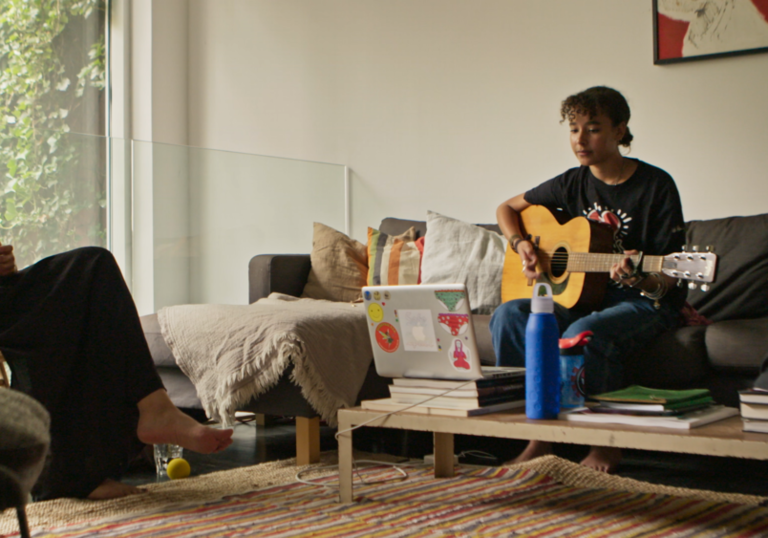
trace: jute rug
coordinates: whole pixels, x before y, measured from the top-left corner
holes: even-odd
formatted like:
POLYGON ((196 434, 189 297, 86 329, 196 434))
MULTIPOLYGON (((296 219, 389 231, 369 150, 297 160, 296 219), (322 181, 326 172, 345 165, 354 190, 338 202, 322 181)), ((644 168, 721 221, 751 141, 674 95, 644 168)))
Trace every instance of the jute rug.
MULTIPOLYGON (((432 468, 421 464, 403 465, 407 479, 389 467, 369 467, 359 473, 367 483, 355 482, 355 504, 338 504, 336 471, 311 465, 304 474, 316 484, 309 485, 295 481, 295 460, 279 461, 177 481, 147 486, 148 493, 111 501, 93 502, 67 499, 29 505, 28 511, 35 538, 101 536, 188 537, 205 536, 406 536, 425 537, 468 536, 587 536, 591 537, 658 536, 768 536, 768 508, 759 505, 767 498, 660 486, 596 472, 552 455, 508 468, 459 466, 453 479, 433 479, 432 468)), ((7 510, 0 521, 0 533, 16 533, 15 515, 7 510)), ((335 453, 323 454, 324 465, 335 462, 335 453)))

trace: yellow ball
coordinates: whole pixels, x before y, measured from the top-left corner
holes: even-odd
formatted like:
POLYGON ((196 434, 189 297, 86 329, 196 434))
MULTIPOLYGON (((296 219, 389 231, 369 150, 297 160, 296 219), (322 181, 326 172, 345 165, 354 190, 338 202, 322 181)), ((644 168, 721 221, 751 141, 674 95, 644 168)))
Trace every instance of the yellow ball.
POLYGON ((191 468, 189 463, 185 459, 181 458, 175 458, 170 461, 167 466, 167 474, 170 479, 181 479, 185 478, 189 476, 191 472, 191 468))

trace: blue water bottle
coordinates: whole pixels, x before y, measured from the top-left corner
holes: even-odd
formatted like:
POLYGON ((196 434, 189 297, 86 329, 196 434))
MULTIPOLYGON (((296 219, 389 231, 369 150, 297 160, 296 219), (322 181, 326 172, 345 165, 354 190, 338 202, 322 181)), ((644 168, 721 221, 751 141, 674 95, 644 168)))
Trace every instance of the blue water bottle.
POLYGON ((583 348, 591 339, 593 331, 585 331, 572 338, 559 340, 560 356, 561 397, 560 402, 561 408, 575 408, 584 406, 586 394, 585 385, 584 354, 583 348))
POLYGON ((531 311, 526 328, 525 356, 526 376, 526 416, 531 419, 553 419, 557 417, 560 407, 560 365, 558 344, 559 340, 559 329, 554 313, 554 304, 551 288, 548 284, 538 283, 534 285, 534 292, 531 303, 531 311))

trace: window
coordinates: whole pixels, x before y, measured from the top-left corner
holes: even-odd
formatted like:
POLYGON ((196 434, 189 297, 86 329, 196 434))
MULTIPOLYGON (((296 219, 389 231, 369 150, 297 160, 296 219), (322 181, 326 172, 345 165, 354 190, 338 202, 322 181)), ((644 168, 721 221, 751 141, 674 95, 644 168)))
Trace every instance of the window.
POLYGON ((51 254, 86 245, 106 245, 106 214, 105 63, 106 0, 0 0, 0 242, 12 245, 20 268, 51 254))

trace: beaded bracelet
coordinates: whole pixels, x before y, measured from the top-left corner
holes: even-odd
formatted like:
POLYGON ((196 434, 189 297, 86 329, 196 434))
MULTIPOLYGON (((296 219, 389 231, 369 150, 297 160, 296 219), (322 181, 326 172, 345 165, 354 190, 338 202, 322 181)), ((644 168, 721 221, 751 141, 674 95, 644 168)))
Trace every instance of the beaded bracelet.
POLYGON ((521 237, 520 235, 516 234, 514 234, 510 239, 510 245, 512 249, 515 253, 518 253, 517 248, 518 244, 522 241, 530 241, 530 234, 529 234, 525 237, 521 237))

